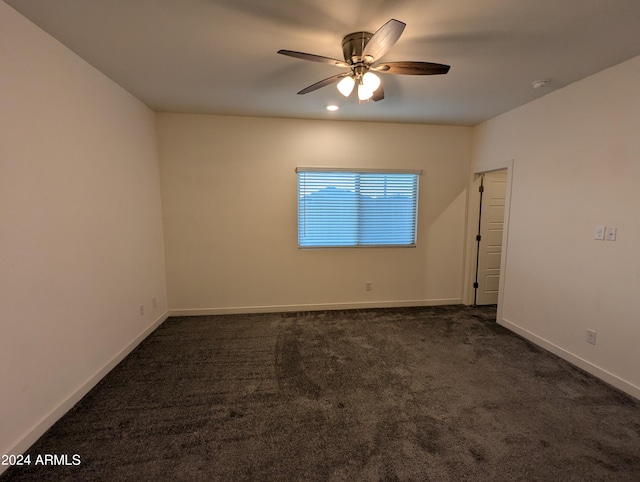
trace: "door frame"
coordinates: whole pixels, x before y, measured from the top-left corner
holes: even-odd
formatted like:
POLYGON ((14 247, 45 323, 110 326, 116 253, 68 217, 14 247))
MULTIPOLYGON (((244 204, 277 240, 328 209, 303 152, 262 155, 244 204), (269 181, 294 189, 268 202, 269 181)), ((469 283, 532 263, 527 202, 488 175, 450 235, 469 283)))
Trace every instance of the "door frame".
POLYGON ((507 178, 503 232, 497 312, 497 320, 501 321, 506 277, 506 267, 508 259, 508 249, 509 227, 514 159, 488 164, 473 169, 470 177, 467 201, 466 255, 465 256, 462 299, 464 304, 469 305, 473 304, 474 294, 473 284, 475 280, 475 269, 477 261, 477 243, 476 238, 478 224, 480 220, 480 200, 477 194, 482 174, 503 169, 507 169, 507 178))

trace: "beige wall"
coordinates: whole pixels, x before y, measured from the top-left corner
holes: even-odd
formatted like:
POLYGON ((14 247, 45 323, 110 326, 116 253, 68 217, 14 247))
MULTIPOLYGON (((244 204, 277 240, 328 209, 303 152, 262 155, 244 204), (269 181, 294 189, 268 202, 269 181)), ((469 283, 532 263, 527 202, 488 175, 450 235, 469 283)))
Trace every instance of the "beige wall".
POLYGON ((626 391, 640 397, 640 255, 640 61, 639 57, 585 79, 478 126, 474 133, 474 169, 478 169, 513 158, 513 175, 502 323, 626 391), (616 242, 594 240, 595 226, 602 225, 618 227, 618 238, 616 242), (598 330, 596 346, 585 343, 586 329, 598 330))
POLYGON ((62 414, 157 322, 162 320, 167 310, 158 163, 154 113, 122 89, 0 1, 0 415, 0 453, 21 453, 62 414), (151 297, 157 297, 157 308, 151 308, 151 297), (139 316, 140 304, 145 304, 146 314, 139 316))
POLYGON ((170 311, 178 313, 216 313, 221 312, 454 303, 461 301, 466 201, 466 185, 470 163, 471 128, 409 125, 170 114, 159 114, 158 119, 168 285, 170 311), (424 169, 420 187, 418 248, 305 250, 297 249, 296 166, 424 169), (373 291, 364 291, 365 280, 373 283, 373 291))

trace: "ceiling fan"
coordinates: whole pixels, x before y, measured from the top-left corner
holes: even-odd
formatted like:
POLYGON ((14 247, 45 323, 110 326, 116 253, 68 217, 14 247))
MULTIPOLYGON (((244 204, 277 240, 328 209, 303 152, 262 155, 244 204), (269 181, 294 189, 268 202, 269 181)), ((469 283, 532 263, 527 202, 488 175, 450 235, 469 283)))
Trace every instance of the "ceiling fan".
POLYGON ((300 59, 323 63, 346 68, 351 70, 327 78, 309 86, 298 92, 298 95, 306 94, 328 85, 338 82, 337 87, 341 94, 348 98, 357 84, 359 101, 378 101, 384 99, 384 90, 380 79, 375 73, 414 75, 436 75, 445 74, 451 69, 449 65, 426 62, 402 61, 379 63, 380 58, 386 54, 397 41, 407 24, 392 18, 381 27, 373 34, 366 32, 355 32, 347 35, 343 38, 342 45, 344 61, 317 55, 288 50, 279 50, 277 53, 300 59))

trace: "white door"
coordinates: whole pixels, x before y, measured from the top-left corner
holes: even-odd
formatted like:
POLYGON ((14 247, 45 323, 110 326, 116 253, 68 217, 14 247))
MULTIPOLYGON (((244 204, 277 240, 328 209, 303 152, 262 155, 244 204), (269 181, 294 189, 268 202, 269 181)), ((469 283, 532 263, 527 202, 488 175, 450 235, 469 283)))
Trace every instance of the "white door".
POLYGON ((506 195, 507 169, 483 174, 483 189, 481 205, 478 258, 477 285, 475 301, 477 305, 497 304, 499 287, 503 230, 506 195))

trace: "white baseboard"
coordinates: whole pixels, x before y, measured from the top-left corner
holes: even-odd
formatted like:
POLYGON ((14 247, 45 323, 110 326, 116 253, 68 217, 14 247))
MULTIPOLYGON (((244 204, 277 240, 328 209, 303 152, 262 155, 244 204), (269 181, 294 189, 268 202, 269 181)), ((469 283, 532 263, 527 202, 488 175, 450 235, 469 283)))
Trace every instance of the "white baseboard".
MULTIPOLYGON (((22 437, 15 443, 1 453, 10 454, 21 454, 25 452, 52 426, 78 402, 103 378, 119 363, 130 353, 153 331, 168 318, 169 314, 165 313, 146 328, 133 340, 97 371, 56 407, 53 409, 38 422, 22 437)), ((0 475, 9 467, 7 466, 0 466, 0 475)))
POLYGON ((169 311, 170 316, 191 316, 233 314, 260 313, 303 311, 341 310, 352 309, 375 308, 410 307, 423 306, 432 306, 462 304, 462 298, 448 298, 446 299, 412 300, 404 300, 361 302, 331 303, 311 304, 279 305, 232 307, 189 309, 173 309, 169 311))
POLYGON ((640 399, 640 387, 633 384, 602 368, 531 332, 506 319, 503 318, 497 321, 499 324, 541 347, 602 380, 612 386, 632 396, 637 399, 640 399))

